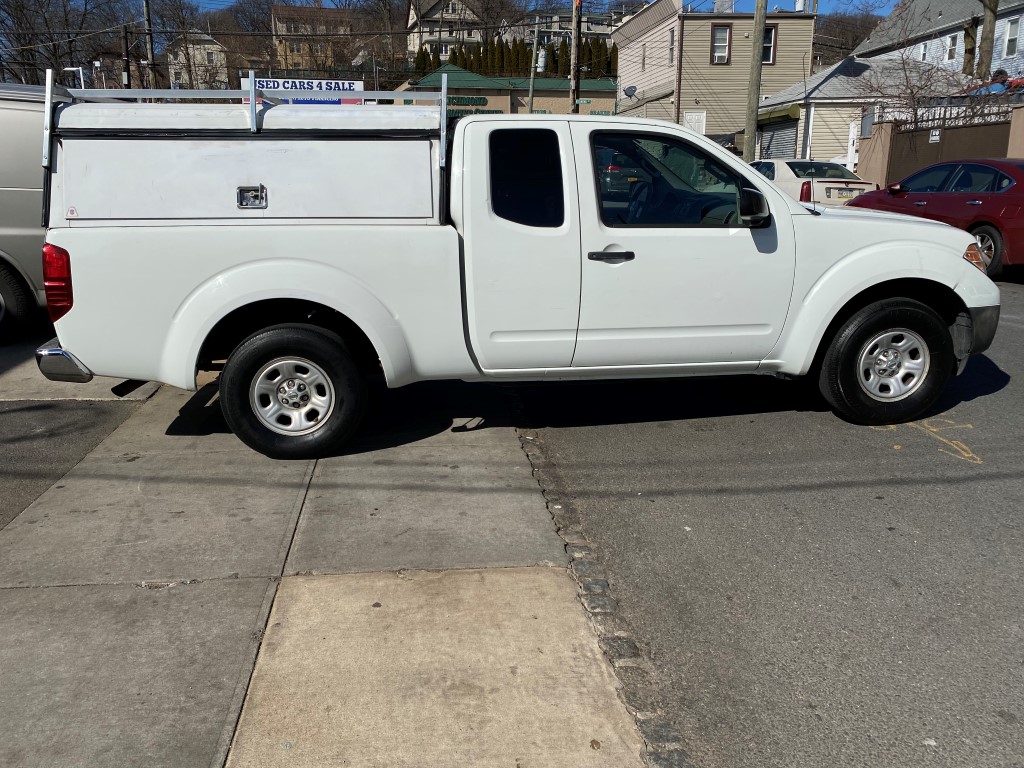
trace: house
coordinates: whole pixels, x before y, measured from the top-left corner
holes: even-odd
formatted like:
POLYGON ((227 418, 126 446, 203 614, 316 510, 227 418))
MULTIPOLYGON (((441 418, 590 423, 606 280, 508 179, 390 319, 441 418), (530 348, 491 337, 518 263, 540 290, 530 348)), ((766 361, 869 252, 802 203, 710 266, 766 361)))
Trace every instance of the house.
POLYGON ((921 61, 886 57, 860 58, 850 56, 837 64, 796 82, 788 88, 764 98, 759 105, 760 158, 791 157, 825 160, 847 155, 852 135, 855 145, 862 132, 869 132, 876 107, 893 103, 915 89, 922 100, 946 94, 963 86, 962 77, 921 61))
MULTIPOLYGON (((610 37, 619 47, 618 67, 620 95, 619 114, 664 119, 681 123, 724 142, 745 125, 754 25, 754 14, 711 12, 682 12, 681 0, 656 0, 614 30, 610 37)), ((811 13, 768 13, 764 39, 757 47, 763 61, 761 93, 776 93, 801 79, 810 68, 815 16, 811 13)))
POLYGON ((304 74, 322 74, 349 67, 353 56, 349 37, 353 27, 353 14, 350 10, 309 6, 287 6, 275 5, 270 8, 273 46, 278 69, 285 75, 304 74))
MULTIPOLYGON (((425 46, 431 51, 438 48, 441 62, 448 62, 450 51, 459 46, 468 47, 482 44, 485 40, 499 38, 507 42, 518 39, 532 41, 537 18, 540 17, 538 40, 541 46, 558 43, 571 38, 572 9, 519 14, 513 17, 486 13, 484 4, 476 0, 409 0, 407 19, 407 42, 409 59, 415 58, 417 52, 425 46)), ((581 20, 581 31, 584 38, 608 38, 614 23, 621 16, 611 13, 584 14, 581 20)))
POLYGON ((188 89, 227 89, 229 84, 227 49, 210 36, 197 30, 193 30, 172 40, 164 50, 170 87, 188 89))
MULTIPOLYGON (((886 57, 907 59, 924 62, 949 70, 971 74, 976 70, 978 47, 982 37, 982 5, 976 0, 903 0, 854 51, 854 55, 864 58, 886 57)), ((987 71, 1005 69, 1012 78, 1024 73, 1024 40, 1020 40, 1024 0, 1003 0, 999 5, 996 20, 991 66, 987 71)))
MULTIPOLYGON (((449 115, 456 116, 492 113, 506 114, 529 113, 530 77, 489 77, 470 72, 451 64, 446 64, 415 83, 409 82, 398 88, 399 91, 410 90, 440 91, 442 73, 448 75, 448 93, 449 115)), ((573 103, 570 97, 568 78, 534 78, 533 113, 568 114, 572 112, 573 103)), ((608 79, 582 79, 580 85, 579 97, 585 103, 579 108, 582 114, 614 114, 617 83, 608 79)))

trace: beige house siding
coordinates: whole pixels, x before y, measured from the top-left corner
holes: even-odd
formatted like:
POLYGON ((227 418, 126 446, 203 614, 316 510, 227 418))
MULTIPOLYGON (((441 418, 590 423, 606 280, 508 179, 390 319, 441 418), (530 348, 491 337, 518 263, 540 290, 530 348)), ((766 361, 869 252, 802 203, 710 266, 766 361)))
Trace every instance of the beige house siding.
MULTIPOLYGON (((683 19, 682 74, 680 111, 707 110, 705 133, 712 134, 731 133, 744 128, 752 46, 753 16, 749 14, 697 14, 685 14, 683 19), (711 42, 712 26, 727 25, 732 29, 729 64, 712 64, 711 42)), ((678 20, 673 14, 636 37, 632 36, 627 23, 611 36, 619 45, 619 91, 629 86, 636 86, 635 106, 626 98, 620 98, 620 113, 643 114, 640 109, 649 98, 661 98, 666 85, 673 91, 676 75, 675 46, 671 45, 678 28, 678 20)), ((810 64, 814 19, 812 15, 768 14, 767 24, 777 28, 775 63, 763 65, 761 89, 763 95, 775 93, 803 78, 810 64)), ((652 110, 647 104, 646 114, 670 120, 675 118, 670 96, 652 110)), ((658 0, 658 4, 672 1, 658 0)))
POLYGON ((861 109, 856 107, 815 104, 814 110, 810 157, 819 160, 827 160, 847 153, 850 122, 859 123, 861 118, 861 109))
MULTIPOLYGON (((683 48, 683 81, 681 96, 683 108, 691 109, 698 105, 707 109, 707 134, 730 133, 744 128, 752 47, 753 17, 734 14, 730 17, 705 17, 690 14, 684 18, 683 48), (731 47, 729 64, 711 65, 711 26, 731 23, 731 47)), ((769 15, 768 24, 777 24, 776 63, 762 66, 761 94, 777 93, 802 78, 811 62, 810 52, 813 34, 813 18, 769 15)))

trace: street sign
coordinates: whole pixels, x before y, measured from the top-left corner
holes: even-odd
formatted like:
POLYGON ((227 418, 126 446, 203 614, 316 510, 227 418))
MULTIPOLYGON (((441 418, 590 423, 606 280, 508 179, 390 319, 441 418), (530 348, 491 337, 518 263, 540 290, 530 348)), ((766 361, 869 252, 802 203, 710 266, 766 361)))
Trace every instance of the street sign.
POLYGON ((587 105, 591 104, 591 99, 577 99, 576 102, 577 105, 587 105))

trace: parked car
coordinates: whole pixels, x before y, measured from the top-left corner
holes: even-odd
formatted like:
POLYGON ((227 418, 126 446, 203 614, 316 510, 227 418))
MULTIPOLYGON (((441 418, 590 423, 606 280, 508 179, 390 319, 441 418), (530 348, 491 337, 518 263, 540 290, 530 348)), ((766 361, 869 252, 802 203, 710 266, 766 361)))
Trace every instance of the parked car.
POLYGON ((885 189, 862 195, 850 202, 851 206, 908 214, 940 221, 973 233, 987 265, 989 277, 999 276, 1004 266, 1024 262, 1024 219, 1020 216, 1024 207, 1024 159, 981 159, 948 162, 932 165, 885 189))
POLYGON ((865 181, 844 166, 833 162, 793 159, 773 159, 751 162, 753 168, 774 182, 785 192, 801 202, 809 202, 826 206, 841 206, 864 193, 877 189, 877 185, 865 181))
POLYGON ((6 84, 0 84, 0 174, 0 344, 10 338, 13 330, 45 304, 42 275, 41 252, 44 234, 40 219, 42 207, 42 172, 38 157, 43 128, 44 91, 41 87, 6 84))
POLYGON ((594 153, 602 195, 607 199, 615 199, 628 200, 633 184, 641 181, 645 182, 650 180, 650 175, 637 165, 631 158, 610 148, 597 147, 594 153))

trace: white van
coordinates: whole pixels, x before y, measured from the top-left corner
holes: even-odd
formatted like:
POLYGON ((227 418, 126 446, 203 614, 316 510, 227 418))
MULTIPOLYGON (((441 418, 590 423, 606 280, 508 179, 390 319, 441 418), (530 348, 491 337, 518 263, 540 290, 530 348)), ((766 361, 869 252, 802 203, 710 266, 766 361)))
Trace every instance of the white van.
POLYGON ((0 205, 0 344, 9 339, 13 330, 45 303, 42 278, 41 253, 44 233, 40 218, 43 175, 39 167, 38 156, 42 133, 45 91, 43 87, 0 83, 0 205))

